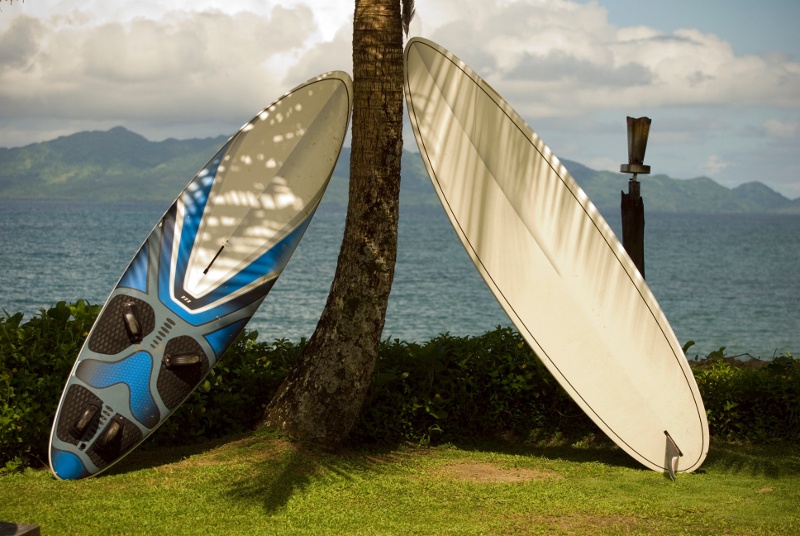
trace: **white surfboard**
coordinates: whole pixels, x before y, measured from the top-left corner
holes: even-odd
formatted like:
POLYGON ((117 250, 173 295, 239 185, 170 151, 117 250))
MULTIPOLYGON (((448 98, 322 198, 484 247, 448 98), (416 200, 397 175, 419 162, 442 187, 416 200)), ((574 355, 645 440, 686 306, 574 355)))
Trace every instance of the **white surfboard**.
POLYGON ((708 425, 701 396, 682 349, 658 303, 617 238, 571 175, 520 116, 482 79, 454 55, 431 41, 414 37, 405 48, 406 99, 411 122, 422 158, 445 210, 459 238, 489 288, 532 349, 579 406, 622 449, 651 470, 688 472, 697 469, 706 457, 709 441, 708 425), (675 460, 676 445, 681 455, 675 460))
POLYGON ((331 72, 300 85, 254 117, 236 133, 186 187, 147 238, 117 284, 95 322, 69 376, 52 427, 49 453, 52 472, 58 479, 77 479, 99 474, 115 464, 149 436, 181 405, 235 340, 277 280, 307 228, 326 189, 344 141, 352 107, 352 80, 345 72, 331 72))

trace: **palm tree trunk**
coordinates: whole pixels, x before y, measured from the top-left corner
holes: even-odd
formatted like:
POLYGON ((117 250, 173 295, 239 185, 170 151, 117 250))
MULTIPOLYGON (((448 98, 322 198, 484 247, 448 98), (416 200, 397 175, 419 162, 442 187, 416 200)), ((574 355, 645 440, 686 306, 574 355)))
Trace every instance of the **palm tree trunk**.
POLYGON ((356 0, 353 39, 354 95, 349 201, 343 241, 331 290, 320 320, 300 359, 267 408, 265 424, 296 438, 334 449, 346 438, 356 421, 372 378, 395 267, 399 208, 400 165, 402 150, 403 75, 402 49, 403 41, 399 0, 356 0))

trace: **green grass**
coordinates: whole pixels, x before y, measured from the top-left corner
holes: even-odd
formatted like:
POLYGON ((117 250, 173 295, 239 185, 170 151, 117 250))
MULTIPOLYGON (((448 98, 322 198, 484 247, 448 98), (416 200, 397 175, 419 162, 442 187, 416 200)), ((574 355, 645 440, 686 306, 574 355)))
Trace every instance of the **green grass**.
POLYGON ((748 534, 800 534, 800 446, 784 444, 763 447, 713 443, 708 459, 698 474, 680 474, 675 482, 639 466, 620 451, 603 441, 588 441, 581 444, 532 447, 499 443, 486 446, 441 446, 429 449, 402 447, 390 450, 349 450, 335 455, 307 449, 280 438, 252 435, 193 447, 136 451, 106 475, 73 483, 54 480, 47 469, 0 476, 0 521, 40 525, 43 534, 459 534, 748 534))

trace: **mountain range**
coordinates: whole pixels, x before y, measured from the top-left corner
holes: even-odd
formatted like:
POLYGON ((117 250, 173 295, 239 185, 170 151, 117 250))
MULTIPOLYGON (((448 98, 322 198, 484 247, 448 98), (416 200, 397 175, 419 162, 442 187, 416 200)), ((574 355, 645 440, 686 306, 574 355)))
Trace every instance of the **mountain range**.
MULTIPOLYGON (((0 148, 0 199, 76 199, 102 202, 123 201, 171 201, 227 140, 224 136, 200 139, 151 141, 123 127, 116 127, 108 131, 83 132, 17 148, 0 148)), ((690 179, 674 179, 664 175, 640 176, 642 194, 647 211, 664 212, 751 213, 800 213, 800 199, 790 200, 759 182, 750 182, 731 189, 723 186, 706 177, 690 179)), ((621 190, 627 190, 628 175, 591 169, 577 162, 562 160, 566 167, 600 211, 618 210, 621 190)), ((434 204, 438 202, 419 154, 404 150, 402 163, 401 204, 434 204)), ((350 148, 344 147, 325 197, 325 203, 346 204, 350 148)))

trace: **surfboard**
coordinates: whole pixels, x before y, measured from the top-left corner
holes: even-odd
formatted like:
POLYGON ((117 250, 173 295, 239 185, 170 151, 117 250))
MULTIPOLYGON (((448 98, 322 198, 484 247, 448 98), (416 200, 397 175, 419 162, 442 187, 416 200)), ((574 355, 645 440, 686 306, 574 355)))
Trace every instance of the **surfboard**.
POLYGON ((658 472, 694 471, 706 457, 709 441, 708 427, 703 402, 690 367, 663 311, 616 236, 572 176, 535 133, 497 92, 456 56, 428 39, 412 38, 405 48, 405 87, 408 112, 420 153, 440 200, 458 236, 483 279, 522 336, 570 396, 615 443, 643 465, 658 472))
POLYGON ((330 72, 299 85, 246 123, 190 182, 151 232, 115 286, 87 337, 68 378, 51 430, 49 453, 51 470, 58 479, 78 479, 104 472, 152 434, 194 390, 237 337, 275 283, 306 230, 329 182, 346 134, 352 107, 352 80, 345 72, 330 72))

